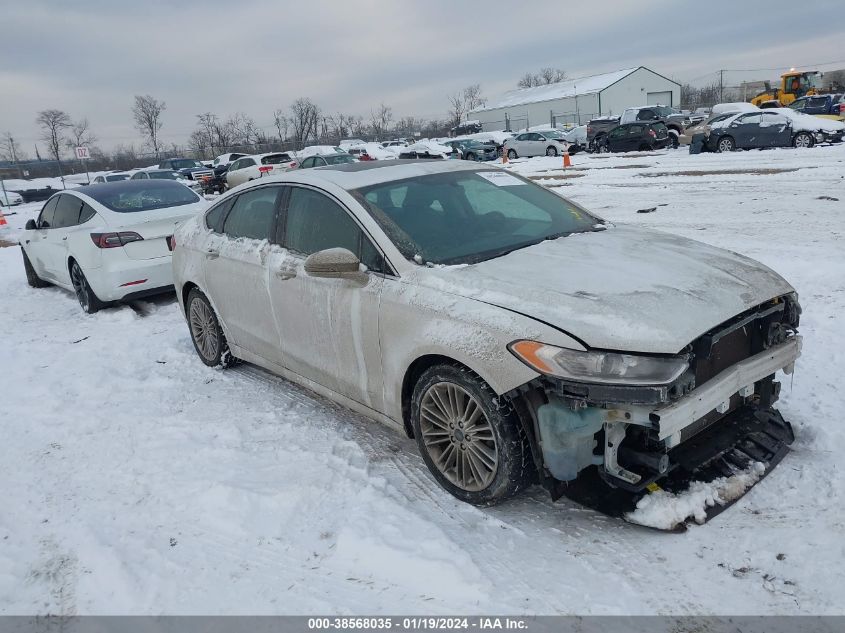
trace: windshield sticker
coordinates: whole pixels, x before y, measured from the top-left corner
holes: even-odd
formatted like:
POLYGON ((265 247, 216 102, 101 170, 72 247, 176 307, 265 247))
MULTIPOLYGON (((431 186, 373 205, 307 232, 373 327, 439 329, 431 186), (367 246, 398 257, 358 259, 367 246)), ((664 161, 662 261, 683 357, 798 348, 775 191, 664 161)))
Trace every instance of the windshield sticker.
POLYGON ((485 172, 477 172, 479 176, 487 180, 497 186, 509 186, 524 185, 525 183, 512 175, 503 171, 489 171, 485 172))

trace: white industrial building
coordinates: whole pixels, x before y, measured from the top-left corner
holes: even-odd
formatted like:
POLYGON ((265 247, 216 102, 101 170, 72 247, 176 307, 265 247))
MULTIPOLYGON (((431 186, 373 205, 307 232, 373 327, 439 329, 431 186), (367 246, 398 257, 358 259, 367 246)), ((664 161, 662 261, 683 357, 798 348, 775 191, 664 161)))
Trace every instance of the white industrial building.
POLYGON ((509 91, 483 108, 475 110, 468 117, 481 123, 483 131, 506 130, 516 131, 538 125, 560 126, 566 124, 580 125, 598 116, 620 115, 625 108, 644 105, 664 105, 677 107, 680 102, 680 84, 644 67, 640 66, 546 85, 509 91))

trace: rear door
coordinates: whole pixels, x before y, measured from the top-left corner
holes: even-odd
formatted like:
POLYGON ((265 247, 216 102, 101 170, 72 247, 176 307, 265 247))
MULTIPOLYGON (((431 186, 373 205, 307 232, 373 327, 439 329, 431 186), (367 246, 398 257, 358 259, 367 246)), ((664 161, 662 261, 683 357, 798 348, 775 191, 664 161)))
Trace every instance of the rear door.
POLYGON ((268 291, 268 274, 267 257, 274 235, 278 204, 284 188, 280 184, 251 188, 237 196, 222 223, 221 233, 213 233, 205 244, 204 275, 209 296, 233 343, 259 356, 270 359, 279 342, 268 291))
POLYGON ((791 145, 792 141, 792 131, 787 117, 780 113, 763 111, 760 126, 760 139, 763 147, 785 147, 791 145))

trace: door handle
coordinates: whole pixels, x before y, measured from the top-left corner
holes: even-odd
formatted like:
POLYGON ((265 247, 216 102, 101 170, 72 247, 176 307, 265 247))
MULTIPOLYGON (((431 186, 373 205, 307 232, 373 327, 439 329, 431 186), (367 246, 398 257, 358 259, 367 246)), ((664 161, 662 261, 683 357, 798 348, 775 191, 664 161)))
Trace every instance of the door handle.
POLYGON ((291 279, 297 276, 296 270, 284 268, 285 269, 280 269, 276 271, 276 276, 282 281, 291 279))
POLYGON ((66 241, 68 238, 68 236, 65 236, 61 239, 64 241, 66 241))
POLYGON ((208 249, 206 252, 206 258, 209 259, 215 259, 219 257, 219 252, 213 249, 208 249))

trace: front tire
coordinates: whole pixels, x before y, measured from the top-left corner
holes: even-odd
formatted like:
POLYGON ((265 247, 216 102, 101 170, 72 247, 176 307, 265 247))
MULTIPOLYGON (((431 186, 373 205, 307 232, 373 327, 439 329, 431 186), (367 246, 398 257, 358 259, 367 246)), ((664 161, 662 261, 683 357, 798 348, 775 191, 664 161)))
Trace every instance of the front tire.
POLYGON ((530 451, 525 433, 512 407, 500 399, 484 381, 467 369, 458 366, 442 364, 431 367, 420 376, 412 394, 411 423, 419 450, 429 470, 443 488, 458 499, 474 505, 487 506, 501 502, 526 486, 530 479, 531 465, 530 451))
POLYGON ((231 354, 227 340, 214 311, 206 296, 195 288, 190 291, 186 304, 186 313, 192 341, 196 351, 203 363, 211 367, 217 367, 226 368, 236 363, 236 359, 231 354))
POLYGON ((796 148, 808 148, 814 146, 814 140, 811 134, 804 132, 800 132, 796 134, 793 140, 793 146, 796 148))
POLYGON ((717 145, 717 149, 719 153, 726 152, 730 152, 736 150, 736 144, 733 138, 729 136, 726 136, 719 139, 717 145))
POLYGON ((476 161, 477 159, 475 154, 471 152, 467 154, 466 155, 465 160, 472 161, 476 161))
POLYGON ((557 148, 553 146, 549 146, 546 150, 546 156, 551 157, 556 157, 558 154, 557 148))
POLYGON ((512 160, 518 158, 517 152, 513 149, 509 149, 507 153, 509 159, 512 160))
POLYGON ((48 286, 49 284, 40 278, 35 271, 24 249, 21 247, 21 251, 23 259, 25 272, 28 284, 34 288, 42 288, 48 286))
POLYGON ((72 261, 70 268, 71 281, 77 298, 84 312, 88 314, 93 314, 104 308, 107 304, 98 298, 88 282, 80 266, 76 261, 72 261))

